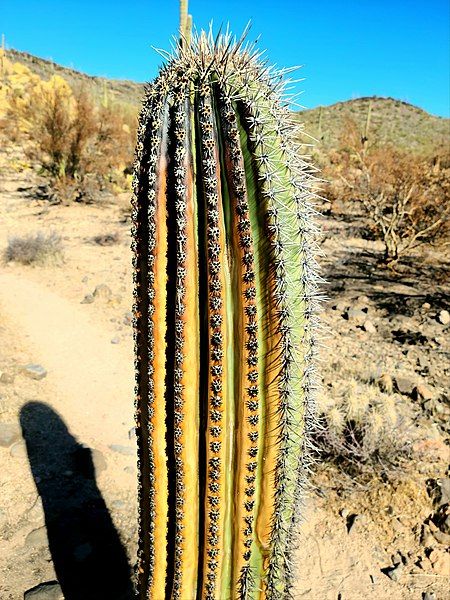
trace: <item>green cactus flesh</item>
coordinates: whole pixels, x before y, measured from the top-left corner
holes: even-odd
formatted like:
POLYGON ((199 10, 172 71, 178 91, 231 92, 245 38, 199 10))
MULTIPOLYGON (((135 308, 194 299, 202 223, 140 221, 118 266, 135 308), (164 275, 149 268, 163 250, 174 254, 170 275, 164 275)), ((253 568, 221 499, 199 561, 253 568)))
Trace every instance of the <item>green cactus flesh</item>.
POLYGON ((262 63, 252 47, 225 35, 215 39, 202 33, 186 48, 179 48, 146 93, 140 119, 135 167, 133 220, 135 284, 136 409, 139 459, 139 546, 137 576, 140 599, 279 599, 287 597, 292 584, 292 556, 306 461, 314 382, 315 326, 317 296, 310 200, 313 175, 294 140, 295 128, 280 94, 285 79, 262 63))

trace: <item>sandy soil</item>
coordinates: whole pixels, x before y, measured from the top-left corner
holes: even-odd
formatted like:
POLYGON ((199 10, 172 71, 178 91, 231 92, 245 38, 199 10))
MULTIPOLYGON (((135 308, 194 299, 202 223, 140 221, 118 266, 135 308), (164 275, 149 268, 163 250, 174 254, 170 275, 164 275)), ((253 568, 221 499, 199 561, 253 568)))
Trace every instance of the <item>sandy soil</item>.
MULTIPOLYGON (((55 230, 64 238, 65 261, 61 266, 27 267, 12 263, 0 266, 0 373, 7 374, 0 383, 0 421, 17 427, 12 444, 0 448, 2 469, 0 491, 0 599, 19 600, 27 590, 43 582, 58 580, 67 599, 129 599, 136 546, 136 461, 133 434, 133 364, 130 320, 131 298, 131 276, 128 223, 124 221, 120 203, 97 206, 50 206, 32 199, 24 189, 33 182, 26 173, 9 173, 0 183, 0 250, 12 235, 55 230), (91 240, 95 235, 118 232, 119 243, 102 247, 91 240), (48 374, 36 381, 22 369, 30 363, 42 365, 48 374), (97 286, 102 286, 92 302, 90 296, 97 286)), ((420 526, 432 509, 424 488, 429 472, 423 473, 423 495, 406 497, 405 504, 418 497, 423 499, 414 521, 408 511, 402 522, 400 510, 388 493, 379 495, 379 505, 371 507, 362 497, 340 497, 330 485, 318 486, 308 501, 297 560, 298 578, 295 597, 317 600, 445 599, 448 582, 445 569, 435 570, 420 545, 420 526), (392 565, 397 551, 404 557, 405 566, 395 581, 380 570, 392 565), (360 516, 349 531, 347 513, 360 516), (395 509, 389 518, 385 514, 390 503, 395 509)), ((374 303, 372 320, 378 318, 377 331, 371 338, 328 308, 324 320, 332 327, 331 356, 325 357, 324 384, 334 376, 346 378, 370 368, 404 368, 415 359, 409 347, 410 357, 383 331, 393 327, 381 319, 386 302, 411 296, 423 305, 428 292, 395 283, 359 276, 357 261, 371 265, 363 255, 368 246, 342 222, 324 221, 331 234, 325 243, 329 256, 324 267, 331 272, 330 297, 348 298, 372 292, 368 301, 374 303)), ((444 475, 445 446, 438 435, 432 460, 435 476, 444 475)), ((445 331, 433 321, 430 332, 440 351, 446 353, 445 331)), ((440 394, 447 380, 442 365, 429 378, 440 394)), ((429 366, 441 365, 442 355, 427 353, 429 366)), ((433 288, 441 302, 444 285, 433 288)))

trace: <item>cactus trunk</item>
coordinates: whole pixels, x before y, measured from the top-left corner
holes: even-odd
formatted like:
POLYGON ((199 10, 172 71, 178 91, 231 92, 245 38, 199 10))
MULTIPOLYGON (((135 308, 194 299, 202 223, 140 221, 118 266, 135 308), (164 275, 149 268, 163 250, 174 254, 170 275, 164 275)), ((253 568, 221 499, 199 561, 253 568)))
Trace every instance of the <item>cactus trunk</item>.
POLYGON ((314 331, 317 296, 310 203, 312 178, 310 165, 301 158, 293 139, 295 129, 279 96, 282 78, 260 63, 257 54, 241 40, 233 44, 229 35, 214 40, 205 34, 182 46, 148 89, 141 113, 135 164, 133 221, 135 286, 136 409, 139 457, 139 533, 138 586, 140 599, 279 599, 287 597, 292 584, 292 554, 307 455, 313 391, 314 331))

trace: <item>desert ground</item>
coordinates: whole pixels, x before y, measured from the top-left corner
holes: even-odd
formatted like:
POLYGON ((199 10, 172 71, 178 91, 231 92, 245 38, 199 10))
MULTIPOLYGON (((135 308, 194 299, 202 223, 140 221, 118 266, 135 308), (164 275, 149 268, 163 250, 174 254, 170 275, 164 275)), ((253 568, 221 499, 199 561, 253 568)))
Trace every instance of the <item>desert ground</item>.
MULTIPOLYGON (((131 598, 136 547, 136 461, 133 400, 132 283, 128 195, 112 196, 93 204, 53 205, 35 194, 40 177, 13 158, 5 147, 0 157, 0 252, 6 248, 10 237, 37 232, 56 232, 63 239, 64 261, 37 267, 3 261, 0 272, 0 600, 39 599, 114 600, 131 598)), ((435 252, 408 259, 395 274, 377 266, 378 243, 366 238, 364 222, 336 212, 320 218, 324 256, 320 259, 325 279, 324 292, 328 297, 322 319, 326 327, 319 371, 324 384, 318 404, 332 402, 351 381, 361 395, 383 387, 393 394, 410 428, 416 458, 408 463, 409 473, 399 473, 398 479, 354 485, 339 479, 336 468, 319 463, 311 480, 295 563, 297 579, 293 597, 314 600, 446 600, 449 587, 449 518, 438 527, 438 520, 450 501, 450 481, 446 472, 449 401, 449 258, 435 252)))

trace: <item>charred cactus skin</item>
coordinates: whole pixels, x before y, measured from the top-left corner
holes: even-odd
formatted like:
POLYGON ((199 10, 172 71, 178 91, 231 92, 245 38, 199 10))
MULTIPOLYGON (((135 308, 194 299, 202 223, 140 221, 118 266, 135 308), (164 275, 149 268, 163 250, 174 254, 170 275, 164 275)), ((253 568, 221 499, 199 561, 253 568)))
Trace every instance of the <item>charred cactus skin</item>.
POLYGON ((145 94, 140 117, 136 152, 133 197, 134 316, 139 492, 139 539, 137 582, 139 599, 265 599, 274 600, 288 598, 292 585, 292 556, 309 458, 309 437, 314 417, 316 333, 319 297, 312 201, 314 172, 295 140, 296 127, 282 98, 285 75, 264 65, 252 45, 224 36, 201 35, 180 46, 145 94))

